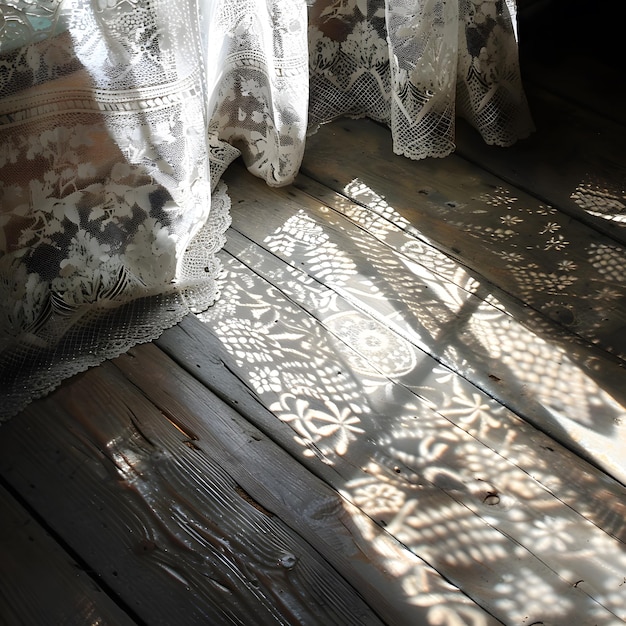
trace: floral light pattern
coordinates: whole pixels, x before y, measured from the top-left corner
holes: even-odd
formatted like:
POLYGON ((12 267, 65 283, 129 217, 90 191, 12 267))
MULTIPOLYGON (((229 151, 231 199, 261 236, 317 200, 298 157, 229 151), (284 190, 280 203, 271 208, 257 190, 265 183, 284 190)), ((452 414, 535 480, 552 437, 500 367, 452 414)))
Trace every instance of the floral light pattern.
MULTIPOLYGON (((306 201, 307 209, 298 206, 298 194, 290 193, 295 206, 284 222, 273 218, 260 188, 246 192, 234 212, 234 229, 228 243, 229 303, 219 303, 202 318, 226 348, 222 358, 255 388, 260 401, 290 430, 293 445, 290 449, 314 469, 317 463, 332 466, 340 492, 402 543, 476 598, 504 623, 568 620, 582 614, 592 621, 625 614, 626 601, 616 563, 626 564, 621 544, 626 528, 620 515, 620 486, 609 496, 579 460, 556 443, 563 440, 619 476, 625 432, 621 426, 625 403, 619 391, 622 374, 584 345, 561 337, 545 319, 510 311, 511 303, 429 244, 391 206, 360 181, 357 186, 359 206, 342 199, 333 211, 306 201), (231 351, 223 318, 245 327, 248 307, 268 297, 268 293, 278 314, 263 328, 272 344, 272 362, 231 351), (502 402, 553 433, 553 440, 522 421, 502 402), (277 373, 272 388, 256 382, 270 367, 277 373), (257 219, 251 224, 244 205, 259 198, 257 219), (524 578, 511 574, 512 560, 524 578), (580 581, 594 580, 593 592, 580 581), (235 287, 246 276, 244 289, 235 287), (491 590, 485 600, 484 584, 491 590)), ((481 615, 448 598, 445 612, 433 606, 428 619, 480 625, 481 615)), ((429 583, 403 569, 402 584, 410 602, 420 604, 419 590, 429 583)), ((557 213, 539 207, 540 229, 552 224, 543 237, 566 231, 557 213)), ((582 262, 579 256, 561 259, 563 271, 575 273, 582 262)), ((524 249, 512 247, 506 263, 527 258, 524 249)), ((560 301, 545 301, 555 316, 560 301)))

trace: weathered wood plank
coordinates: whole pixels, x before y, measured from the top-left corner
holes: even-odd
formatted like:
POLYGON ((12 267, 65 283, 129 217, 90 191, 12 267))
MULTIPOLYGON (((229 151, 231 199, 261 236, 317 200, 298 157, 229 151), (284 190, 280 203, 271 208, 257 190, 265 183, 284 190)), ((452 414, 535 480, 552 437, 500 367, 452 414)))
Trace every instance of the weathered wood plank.
MULTIPOLYGON (((497 423, 490 427, 488 416, 482 424, 474 424, 470 430, 473 436, 488 443, 491 448, 503 451, 502 408, 487 395, 481 393, 468 381, 445 373, 439 362, 425 355, 419 355, 414 346, 406 337, 411 338, 410 329, 398 331, 399 337, 393 337, 393 331, 401 327, 402 309, 392 311, 393 318, 375 315, 386 305, 379 301, 369 306, 361 300, 347 298, 344 302, 341 294, 348 293, 349 283, 344 273, 344 282, 338 287, 334 284, 335 292, 324 285, 323 277, 317 277, 320 283, 304 275, 297 281, 295 271, 281 269, 281 264, 273 255, 260 253, 250 242, 231 231, 227 248, 238 260, 247 264, 258 274, 270 281, 272 286, 278 288, 291 300, 304 308, 309 315, 322 322, 326 329, 348 344, 359 353, 359 358, 367 361, 377 370, 417 393, 449 419, 457 422, 459 426, 467 428, 467 419, 454 419, 468 412, 473 412, 482 401, 487 412, 491 408, 498 417, 497 423), (346 324, 336 324, 337 316, 348 318, 351 327, 346 330, 346 324), (387 360, 387 351, 400 361, 391 365, 387 360), (452 403, 452 396, 458 396, 466 401, 459 404, 452 403), (372 341, 372 335, 377 336, 373 343, 373 349, 369 348, 367 340, 372 341), (412 361, 415 369, 404 367, 412 361), (443 386, 437 379, 445 378, 443 386), (414 352, 410 358, 405 355, 410 352, 414 352), (324 306, 332 301, 332 307, 324 306), (367 318, 371 314, 375 319, 367 318)), ((542 376, 542 385, 548 386, 551 377, 567 379, 572 396, 576 387, 583 384, 579 373, 564 368, 561 374, 557 368, 567 362, 560 350, 553 359, 557 371, 549 371, 542 376)), ((395 283, 394 272, 402 273, 404 269, 393 262, 393 257, 387 257, 382 264, 388 271, 384 279, 396 287, 395 292, 410 295, 406 293, 411 281, 398 279, 402 289, 395 283)), ((291 249, 292 263, 301 269, 310 270, 308 263, 322 265, 318 258, 311 253, 311 247, 305 246, 304 251, 291 249)), ((546 355, 533 345, 533 335, 516 329, 513 320, 508 320, 509 331, 539 360, 546 355)), ((613 382, 608 388, 620 391, 624 376, 620 367, 611 377, 610 362, 605 370, 598 367, 607 377, 601 379, 603 384, 613 382)), ((234 227, 240 227, 245 221, 245 230, 250 226, 260 235, 263 231, 259 223, 250 220, 250 214, 243 203, 237 203, 246 219, 241 220, 234 214, 234 227)), ((463 357, 471 358, 471 353, 463 354, 464 345, 472 348, 471 343, 456 342, 453 326, 445 336, 445 345, 459 351, 463 357)), ((271 217, 260 209, 259 195, 254 194, 256 201, 253 212, 270 232, 273 226, 271 217)), ((539 446, 534 429, 526 428, 524 433, 535 435, 528 440, 519 442, 523 447, 531 443, 545 452, 555 443, 549 439, 539 446)), ((613 464, 620 476, 623 468, 623 447, 618 444, 614 446, 613 464)), ((526 461, 525 471, 534 472, 542 465, 541 453, 526 461)), ((618 516, 623 507, 620 503, 626 494, 623 488, 614 483, 618 516)), ((484 372, 495 371, 505 376, 502 356, 499 361, 484 368, 484 372)), ((609 413, 613 407, 608 406, 607 424, 611 424, 621 416, 622 412, 609 413)), ((541 390, 532 386, 532 380, 526 384, 531 390, 526 395, 540 397, 541 390)), ((598 416, 603 408, 601 396, 591 409, 598 416)), ((567 482, 574 468, 570 467, 561 474, 561 482, 567 482)), ((594 496, 594 491, 587 491, 584 498, 579 498, 578 507, 594 496)), ((446 324, 445 311, 440 309, 437 318, 446 324)), ((497 311, 492 311, 488 318, 491 323, 498 319, 497 311)), ((361 273, 361 296, 366 290, 366 281, 361 273)), ((452 289, 444 284, 439 290, 445 293, 453 293, 452 289)), ((614 443, 611 438, 607 437, 604 451, 614 443)), ((520 432, 520 424, 508 423, 516 432, 520 432)), ((375 256, 375 247, 371 242, 366 248, 375 256)), ((273 247, 273 254, 282 258, 281 252, 273 247)), ((575 403, 565 413, 573 415, 575 403)), ((467 307, 472 311, 479 310, 479 305, 467 307)), ((623 528, 615 528, 624 539, 623 528)), ((585 397, 577 398, 576 403, 585 402, 585 397)), ((294 215, 293 203, 287 214, 294 215)), ((436 291, 437 285, 431 282, 432 291, 436 291)), ((608 484, 612 483, 601 478, 599 482, 608 484)), ((432 312, 436 308, 427 300, 432 312)), ((540 371, 539 362, 533 370, 540 371)), ((342 248, 348 258, 348 248, 342 248)), ((357 257, 351 256, 354 261, 359 265, 357 257)), ((236 197, 241 197, 239 192, 234 192, 236 197)), ((420 280, 424 280, 424 274, 419 275, 420 280)), ((385 287, 378 285, 381 293, 385 287)), ((603 399, 611 404, 608 396, 603 399)), ((333 244, 339 240, 333 236, 333 244)), ((525 401, 528 407, 529 401, 527 396, 525 401)), ((571 443, 566 436, 565 443, 571 443)), ((518 408, 523 408, 518 400, 518 408)))
MULTIPOLYGON (((544 565, 545 560, 554 564, 559 549, 542 550, 540 561, 520 545, 494 529, 504 518, 510 517, 509 527, 516 526, 518 533, 531 532, 526 543, 533 542, 532 529, 548 517, 561 518, 553 506, 543 507, 538 501, 535 514, 529 518, 511 502, 505 502, 515 489, 501 471, 496 486, 472 476, 470 468, 454 467, 455 472, 443 469, 454 453, 451 447, 463 446, 456 433, 439 429, 417 406, 403 406, 395 397, 387 405, 388 413, 384 413, 378 397, 378 415, 359 414, 361 419, 352 421, 353 434, 363 430, 363 439, 351 437, 345 453, 330 438, 313 442, 323 461, 352 476, 333 485, 417 554, 423 556, 449 579, 505 623, 516 623, 528 615, 565 625, 575 614, 580 624, 618 624, 618 616, 601 608, 587 593, 617 607, 622 599, 617 586, 624 579, 616 577, 609 592, 606 587, 608 580, 600 561, 606 561, 605 548, 610 552, 610 562, 620 558, 619 544, 609 540, 610 545, 600 549, 603 556, 594 564, 585 561, 590 557, 586 542, 597 530, 583 521, 563 555, 568 568, 557 573, 544 565), (510 576, 511 559, 515 559, 516 567, 541 586, 548 603, 538 603, 510 576), (593 580, 594 589, 584 589, 560 578, 577 574, 588 567, 586 580, 593 580), (503 505, 500 511, 483 501, 486 493, 499 487, 503 505), (471 499, 490 520, 487 525, 471 507, 471 499), (411 448, 421 459, 416 467, 407 457, 411 448), (413 417, 408 430, 394 436, 404 421, 413 417), (387 447, 387 452, 370 445, 373 440, 387 447), (582 549, 586 559, 573 559, 582 549), (401 449, 403 437, 407 448, 404 458, 401 449), (446 458, 426 457, 427 451, 446 458), (368 449, 376 455, 370 458, 363 451, 368 449), (441 453, 446 441, 447 454, 441 453), (508 579, 511 584, 499 585, 508 579)), ((297 455, 298 439, 302 445, 304 421, 315 421, 310 411, 319 417, 328 414, 329 402, 316 402, 303 390, 293 402, 304 405, 300 426, 295 425, 296 435, 292 454, 297 455)), ((318 336, 315 362, 310 364, 310 378, 314 378, 330 349, 318 336)), ((181 381, 168 379, 160 383, 164 403, 172 403, 173 390, 181 387, 181 381)), ((288 403, 295 391, 261 393, 257 387, 256 394, 288 403)), ((278 417, 293 424, 296 417, 273 407, 278 417)), ((335 395, 333 400, 338 410, 345 411, 344 395, 335 395)), ((600 531, 593 544, 598 546, 609 538, 600 531)), ((139 368, 132 377, 138 383, 145 374, 139 368)), ((195 399, 201 394, 201 388, 186 396, 195 399)), ((534 502, 533 494, 525 493, 523 500, 534 502)), ((244 374, 247 368, 239 364, 238 370, 244 374)), ((373 404, 373 400, 364 404, 364 411, 373 404)), ((570 525, 563 536, 575 530, 570 525)), ((295 376, 295 363, 289 363, 295 376)), ((247 282, 248 294, 253 284, 247 282)), ((470 451, 465 447, 460 456, 470 451)))
POLYGON ((0 623, 4 626, 22 625, 35 626, 86 624, 98 624, 116 626, 129 626, 136 623, 107 596, 100 586, 82 570, 79 566, 45 531, 40 524, 0 485, 0 623))
POLYGON ((529 85, 527 89, 537 130, 531 137, 507 149, 486 145, 479 135, 466 124, 459 122, 457 129, 457 153, 481 168, 490 172, 514 186, 540 198, 564 212, 622 243, 626 243, 626 167, 626 127, 580 108, 538 87, 529 85))
MULTIPOLYGON (((136 613, 148 624, 381 624, 364 602, 321 557, 279 518, 249 497, 249 486, 236 482, 214 459, 222 457, 237 465, 261 439, 254 429, 231 427, 233 448, 218 453, 206 441, 193 424, 187 424, 177 413, 162 412, 125 380, 116 367, 108 363, 70 381, 49 398, 35 403, 4 427, 0 444, 0 470, 4 478, 23 493, 30 503, 136 613)), ((202 395, 201 416, 217 415, 230 422, 236 417, 207 392, 202 395)), ((140 364, 153 389, 158 389, 163 377, 174 380, 173 365, 151 371, 152 359, 140 364)), ((248 466, 249 474, 264 482, 264 466, 248 466)), ((314 510, 322 518, 330 502, 326 499, 314 510)), ((143 349, 156 351, 155 360, 168 361, 161 351, 150 346, 143 349)), ((292 470, 282 467, 286 483, 292 470)), ((272 450, 264 461, 274 463, 272 450)))
MULTIPOLYGON (((557 596, 564 599, 553 606, 535 606, 533 616, 565 624, 574 617, 570 610, 579 601, 570 596, 573 588, 533 561, 532 553, 518 544, 520 537, 527 546, 532 543, 544 562, 562 562, 557 571, 567 576, 562 566, 565 561, 569 572, 582 571, 586 557, 579 562, 571 555, 586 552, 585 533, 598 530, 581 519, 571 525, 570 510, 553 497, 540 498, 534 481, 495 460, 495 453, 465 436, 399 385, 391 387, 371 365, 364 375, 363 364, 355 371, 356 358, 348 358, 347 349, 313 324, 272 286, 261 287, 250 274, 233 272, 229 263, 228 285, 222 299, 222 315, 211 310, 212 328, 232 353, 228 366, 246 379, 263 404, 294 429, 293 454, 302 446, 305 462, 324 462, 339 470, 342 482, 333 484, 400 539, 506 623, 515 623, 530 602, 522 589, 505 586, 495 591, 499 577, 510 578, 510 557, 514 556, 517 566, 540 582, 551 602, 557 596), (547 517, 561 520, 575 539, 560 556, 551 549, 542 550, 533 535, 547 517), (515 526, 515 544, 494 529, 515 526), (497 512, 487 501, 498 493, 504 506, 497 512), (463 462, 465 456, 476 460, 468 465, 463 462), (281 372, 274 372, 277 363, 281 363, 281 372), (580 533, 571 533, 577 525, 580 533)), ((610 581, 597 561, 586 576, 604 588, 591 593, 618 608, 623 599, 619 594, 619 576, 610 581)), ((596 613, 595 603, 579 605, 582 623, 617 622, 616 615, 596 613)), ((612 563, 621 546, 601 531, 595 539, 604 546, 600 561, 612 563)), ((205 371, 206 367, 196 349, 194 370, 205 371)), ((261 257, 255 253, 253 266, 262 265, 261 257)))
MULTIPOLYGON (((267 437, 226 406, 216 409, 209 400, 210 394, 202 384, 181 369, 168 368, 162 356, 153 346, 143 346, 132 351, 136 358, 121 357, 115 363, 131 381, 148 394, 164 413, 174 417, 181 431, 193 433, 195 444, 201 446, 208 445, 220 465, 261 505, 284 520, 318 550, 323 557, 354 586, 387 624, 427 624, 437 617, 439 603, 444 602, 448 619, 467 619, 468 623, 493 624, 497 622, 456 588, 441 578, 437 572, 375 525, 369 518, 293 460, 292 456, 269 441, 267 437)), ((195 357, 204 367, 203 351, 195 350, 195 357)), ((231 394, 230 388, 223 388, 223 392, 231 394)), ((239 401, 236 396, 232 400, 235 406, 239 401)))
MULTIPOLYGON (((482 407, 469 421, 464 414, 452 411, 446 416, 451 422, 487 444, 538 482, 566 505, 621 542, 626 542, 626 493, 624 487, 597 470, 547 436, 489 398, 481 397, 482 407)), ((159 346, 209 388, 244 415, 263 432, 268 433, 283 448, 288 450, 294 448, 293 433, 287 424, 277 424, 275 415, 265 406, 224 342, 222 333, 213 328, 212 316, 202 323, 192 316, 188 316, 178 325, 167 331, 158 341, 159 346)), ((437 380, 443 373, 433 363, 432 386, 422 388, 421 396, 435 407, 444 400, 445 394, 435 394, 437 380)), ((333 466, 315 464, 309 465, 306 457, 302 460, 314 473, 329 483, 335 481, 343 459, 333 466)), ((470 383, 448 371, 445 384, 458 392, 466 387, 465 396, 472 398, 470 383)), ((235 268, 235 259, 228 261, 229 272, 246 284, 247 270, 242 266, 240 274, 235 268)), ((471 413, 471 407, 467 407, 466 415, 471 413)), ((311 290, 309 285, 304 292, 311 290)))
MULTIPOLYGON (((626 264, 626 250, 620 245, 458 157, 414 162, 392 154, 388 130, 366 120, 344 120, 324 127, 309 140, 303 171, 310 177, 356 203, 369 208, 401 228, 429 241, 513 297, 563 324, 572 332, 621 357, 626 355, 626 311, 620 304, 626 300, 626 284, 623 268, 626 264)), ((330 192, 319 200, 334 207, 334 195, 330 192)))
MULTIPOLYGON (((413 367, 398 379, 421 395, 435 395, 424 388, 439 388, 435 381, 419 379, 439 364, 426 357, 422 350, 560 441, 603 468, 609 473, 626 483, 623 451, 626 447, 626 424, 621 421, 626 405, 623 367, 599 349, 572 340, 549 320, 529 316, 520 306, 486 284, 481 286, 461 268, 388 221, 345 201, 336 201, 340 215, 295 190, 270 190, 252 181, 241 184, 233 172, 233 225, 248 237, 257 239, 274 255, 309 274, 329 290, 325 297, 318 296, 318 302, 330 302, 338 293, 354 308, 366 311, 382 329, 388 328, 411 344, 413 367), (528 326, 516 321, 525 318, 528 326)), ((266 270, 265 277, 278 277, 273 283, 288 291, 294 279, 279 267, 266 270)), ((329 311, 301 302, 311 314, 323 320, 337 319, 337 302, 329 311)), ((315 197, 323 194, 310 182, 301 185, 315 197)), ((246 243, 228 249, 239 256, 246 243)), ((472 398, 476 390, 464 387, 465 397, 472 398)), ((451 398, 436 399, 443 408, 451 398)), ((298 300, 299 290, 292 297, 298 300)))

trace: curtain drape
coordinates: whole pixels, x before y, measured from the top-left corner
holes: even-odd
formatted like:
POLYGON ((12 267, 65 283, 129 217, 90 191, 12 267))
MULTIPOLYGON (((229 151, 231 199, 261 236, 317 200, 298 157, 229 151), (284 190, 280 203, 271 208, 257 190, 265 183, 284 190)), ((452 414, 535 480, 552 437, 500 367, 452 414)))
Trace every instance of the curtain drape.
POLYGON ((454 150, 454 117, 464 116, 490 144, 509 145, 532 129, 519 75, 514 0, 314 0, 307 5, 303 0, 11 0, 0 4, 0 419, 6 419, 74 373, 119 354, 139 342, 150 341, 189 312, 207 309, 218 296, 219 252, 229 223, 229 199, 220 177, 231 162, 241 156, 250 170, 271 185, 289 184, 299 170, 308 132, 341 115, 367 116, 389 125, 396 152, 412 158, 442 157, 454 150))

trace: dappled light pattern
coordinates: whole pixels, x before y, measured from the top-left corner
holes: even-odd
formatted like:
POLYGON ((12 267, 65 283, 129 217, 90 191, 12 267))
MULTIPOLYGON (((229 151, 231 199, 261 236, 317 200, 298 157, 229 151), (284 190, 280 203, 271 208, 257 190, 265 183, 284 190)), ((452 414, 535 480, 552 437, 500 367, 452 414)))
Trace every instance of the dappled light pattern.
POLYGON ((626 188, 620 188, 606 180, 597 180, 588 175, 587 180, 582 181, 571 194, 571 198, 580 207, 592 215, 608 220, 616 224, 622 225, 626 224, 626 188))
MULTIPOLYGON (((623 375, 597 359, 588 346, 567 340, 546 321, 528 316, 529 326, 518 323, 499 298, 460 266, 411 234, 412 227, 397 228, 392 209, 379 200, 380 213, 347 203, 342 211, 364 229, 329 208, 295 211, 276 228, 263 213, 256 217, 268 230, 257 238, 265 249, 233 231, 226 249, 238 259, 223 257, 226 277, 222 301, 201 317, 222 341, 237 373, 269 410, 291 430, 294 443, 308 463, 332 465, 342 480, 335 486, 349 500, 503 623, 610 624, 626 617, 625 551, 626 528, 618 499, 595 497, 621 487, 607 479, 607 485, 556 442, 529 427, 502 403, 540 424, 565 443, 589 448, 596 462, 616 472, 622 471, 619 449, 626 441, 620 424, 625 411, 615 388, 605 389, 598 383, 623 375), (587 498, 586 510, 571 505, 587 498), (485 389, 473 385, 468 379, 481 381, 485 389)), ((429 624, 484 624, 486 615, 452 595, 428 610, 429 624)), ((408 603, 432 602, 430 583, 405 571, 397 574, 408 603)), ((245 234, 249 221, 244 203, 234 211, 234 228, 245 234)))
MULTIPOLYGON (((508 291, 557 323, 621 357, 626 354, 626 342, 621 331, 626 323, 623 304, 626 300, 626 287, 623 269, 626 263, 626 252, 622 246, 603 243, 589 236, 583 237, 570 217, 529 197, 517 198, 506 188, 500 187, 480 194, 465 206, 454 202, 439 202, 436 208, 439 218, 480 242, 484 251, 493 257, 493 270, 508 287, 508 291)), ((401 212, 389 206, 383 198, 361 180, 356 179, 345 187, 346 196, 405 231, 420 236, 415 225, 411 225, 401 212)), ((446 270, 456 272, 459 266, 440 254, 433 270, 439 273, 446 270)), ((416 203, 429 202, 430 189, 418 189, 416 203)), ((413 241, 406 247, 415 247, 420 256, 432 257, 433 253, 413 241)))
POLYGON ((416 367, 419 357, 402 355, 399 346, 422 349, 466 378, 477 381, 481 387, 513 409, 622 480, 626 479, 621 450, 626 448, 624 369, 602 359, 601 354, 571 339, 546 319, 517 309, 509 311, 489 286, 483 286, 460 265, 394 225, 390 208, 379 198, 376 208, 382 208, 384 219, 360 218, 367 208, 341 209, 351 220, 368 229, 352 229, 337 213, 320 213, 318 219, 319 236, 314 246, 298 241, 298 219, 312 229, 313 216, 301 211, 290 218, 285 225, 266 238, 268 248, 288 260, 293 257, 311 259, 306 271, 358 308, 370 314, 363 322, 355 322, 350 313, 330 313, 318 311, 328 328, 366 356, 376 356, 370 345, 388 345, 394 349, 379 348, 400 369, 409 366, 406 372, 389 372, 422 396, 428 387, 439 405, 447 407, 451 401, 422 365, 416 367), (318 268, 335 266, 338 271, 331 276, 318 268), (368 329, 361 342, 358 336, 360 328, 368 329), (350 264, 358 268, 350 275, 346 273, 350 264), (516 322, 523 314, 526 323, 516 322))
MULTIPOLYGON (((626 555, 614 538, 580 516, 504 456, 515 447, 517 432, 501 427, 508 422, 499 409, 477 391, 470 394, 456 375, 440 367, 434 376, 447 375, 448 406, 439 406, 391 380, 382 371, 390 369, 387 354, 378 359, 368 345, 374 322, 365 333, 355 332, 353 346, 340 341, 268 283, 243 273, 237 261, 224 261, 228 274, 223 300, 203 316, 235 356, 238 375, 243 376, 262 402, 293 429, 295 442, 303 446, 304 454, 333 465, 346 477, 343 494, 427 562, 479 599, 489 589, 490 611, 506 623, 520 623, 529 614, 536 621, 564 620, 581 614, 604 622, 607 613, 589 597, 581 580, 594 580, 593 598, 612 611, 624 615, 623 569, 626 565, 626 555), (476 428, 500 435, 499 453, 463 429, 476 428), (241 341, 233 341, 233 330, 239 324, 241 341), (243 336, 253 338, 246 351, 243 336), (275 304, 260 308, 260 300, 275 304)), ((538 478, 555 489, 568 480, 567 474, 555 467, 544 449, 532 462, 538 478)), ((481 624, 482 616, 456 610, 453 602, 433 608, 433 615, 452 614, 442 623, 481 624)), ((410 575, 401 579, 409 602, 420 604, 421 594, 412 592, 415 582, 410 575)), ((239 256, 260 268, 268 259, 251 248, 239 256)), ((314 302, 313 284, 303 276, 299 288, 314 302)), ((353 310, 354 326, 361 328, 363 315, 353 310)), ((379 326, 380 342, 386 341, 385 330, 379 326)))

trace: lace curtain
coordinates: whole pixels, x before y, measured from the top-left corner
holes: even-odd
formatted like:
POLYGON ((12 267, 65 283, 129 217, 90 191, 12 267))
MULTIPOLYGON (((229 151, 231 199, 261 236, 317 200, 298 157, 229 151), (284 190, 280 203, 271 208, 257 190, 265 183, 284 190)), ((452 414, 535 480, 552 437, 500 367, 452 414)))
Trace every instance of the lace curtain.
POLYGON ((368 116, 390 126, 396 152, 412 158, 442 157, 454 150, 454 119, 458 114, 469 120, 490 144, 508 145, 532 130, 518 72, 514 0, 315 0, 307 6, 302 0, 11 0, 0 3, 0 383, 2 391, 0 418, 5 419, 67 377, 155 337, 190 311, 206 310, 218 296, 219 252, 229 223, 228 195, 219 178, 232 161, 241 155, 249 169, 272 185, 289 184, 299 169, 307 133, 341 115, 368 116))

